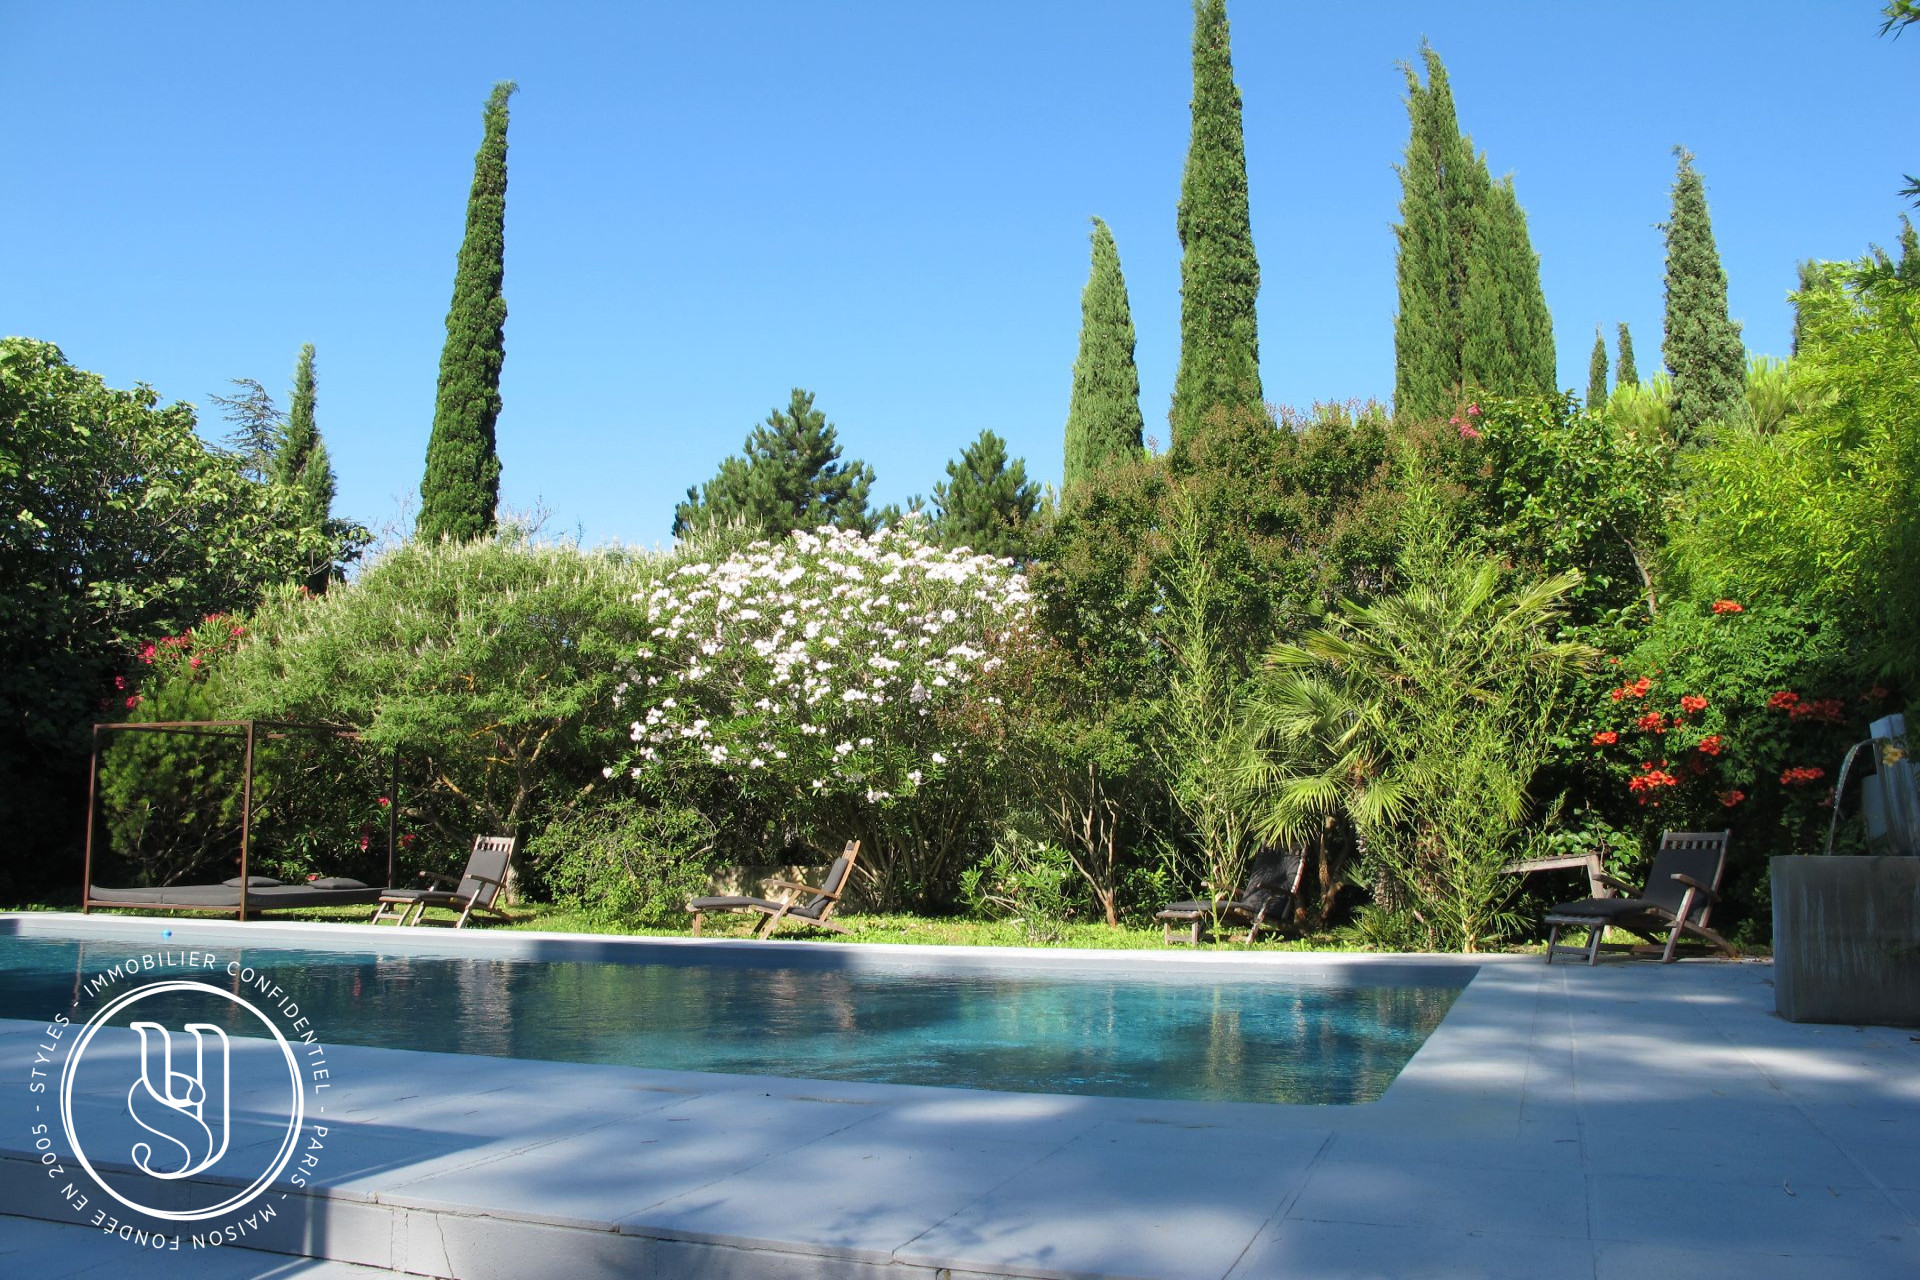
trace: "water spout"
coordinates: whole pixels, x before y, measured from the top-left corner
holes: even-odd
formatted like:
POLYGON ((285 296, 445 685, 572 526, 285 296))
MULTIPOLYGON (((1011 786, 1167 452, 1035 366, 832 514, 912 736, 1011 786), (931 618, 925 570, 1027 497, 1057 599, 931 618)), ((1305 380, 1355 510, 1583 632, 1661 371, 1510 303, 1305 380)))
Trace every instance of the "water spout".
POLYGON ((1841 814, 1841 802, 1852 764, 1860 750, 1872 746, 1875 740, 1871 738, 1853 744, 1845 756, 1835 786, 1828 834, 1822 856, 1831 856, 1841 814))

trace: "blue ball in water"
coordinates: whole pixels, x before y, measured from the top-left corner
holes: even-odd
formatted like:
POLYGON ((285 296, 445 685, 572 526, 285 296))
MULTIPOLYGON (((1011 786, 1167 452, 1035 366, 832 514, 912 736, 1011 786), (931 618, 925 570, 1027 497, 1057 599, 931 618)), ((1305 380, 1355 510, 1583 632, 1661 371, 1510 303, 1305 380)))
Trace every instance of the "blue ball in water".
POLYGON ((171 929, 164 929, 162 932, 162 938, 171 938, 172 934, 171 929))

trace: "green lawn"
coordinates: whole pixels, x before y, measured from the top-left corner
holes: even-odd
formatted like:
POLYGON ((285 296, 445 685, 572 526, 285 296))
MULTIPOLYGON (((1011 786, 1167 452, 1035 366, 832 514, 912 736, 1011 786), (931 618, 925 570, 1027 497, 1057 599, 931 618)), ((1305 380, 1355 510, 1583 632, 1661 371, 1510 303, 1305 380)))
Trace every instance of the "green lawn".
MULTIPOLYGON (((843 935, 796 929, 776 935, 782 940, 942 945, 1104 949, 1109 950, 1166 949, 1159 926, 1129 925, 1113 928, 1097 923, 1067 923, 1036 933, 1016 922, 896 914, 836 915, 853 932, 843 935)), ((690 937, 690 924, 680 921, 650 924, 617 921, 550 904, 523 904, 513 908, 514 924, 483 923, 469 927, 623 936, 690 937)), ((1368 950, 1341 933, 1327 932, 1299 938, 1276 939, 1266 935, 1250 946, 1237 934, 1201 946, 1207 952, 1351 952, 1368 950)), ((365 923, 371 912, 365 907, 331 907, 276 913, 271 920, 365 923)), ((751 926, 743 915, 708 916, 706 937, 746 937, 751 926)), ((72 904, 27 903, 0 907, 4 911, 71 911, 72 904)), ((1742 950, 1751 959, 1771 956, 1770 946, 1743 942, 1742 950)), ((1502 948, 1507 952, 1539 953, 1545 944, 1532 941, 1502 948)), ((95 914, 188 918, 165 912, 103 911, 95 914)), ((1615 933, 1609 941, 1630 941, 1626 935, 1615 933)), ((436 911, 436 920, 451 920, 451 916, 436 911)))
MULTIPOLYGON (((1031 946, 1100 949, 1163 949, 1161 928, 1127 925, 1112 929, 1100 923, 1067 923, 1034 932, 1013 921, 985 921, 961 917, 930 917, 905 914, 843 914, 835 918, 854 931, 845 935, 785 928, 777 936, 783 940, 983 946, 1031 946)), ((629 936, 690 937, 690 921, 644 924, 619 921, 550 904, 522 904, 513 908, 514 924, 482 923, 483 928, 629 936)), ((1339 951, 1353 948, 1331 933, 1299 939, 1264 938, 1249 947, 1238 936, 1202 946, 1212 951, 1339 951)), ((328 907, 275 913, 271 920, 366 923, 371 911, 365 907, 328 907)), ((751 924, 744 915, 708 916, 706 937, 743 937, 764 918, 755 916, 751 924)), ((6 906, 0 910, 27 912, 73 910, 72 904, 27 903, 6 906)), ((102 911, 97 914, 184 918, 219 918, 150 911, 102 911)), ((436 911, 435 919, 449 920, 452 916, 436 911)))

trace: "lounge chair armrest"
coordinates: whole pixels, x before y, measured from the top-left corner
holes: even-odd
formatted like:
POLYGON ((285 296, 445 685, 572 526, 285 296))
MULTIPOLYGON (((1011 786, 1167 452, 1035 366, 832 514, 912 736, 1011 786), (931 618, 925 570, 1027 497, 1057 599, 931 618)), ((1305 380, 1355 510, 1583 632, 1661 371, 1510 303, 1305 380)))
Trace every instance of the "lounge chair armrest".
POLYGON ((1706 885, 1690 876, 1678 873, 1673 873, 1670 878, 1696 891, 1710 903, 1718 904, 1719 900, 1717 893, 1706 885))
POLYGON ((809 894, 819 894, 832 898, 838 898, 839 894, 830 892, 815 887, 779 879, 770 879, 764 883, 774 887, 809 894))
POLYGON ((471 879, 500 888, 505 888, 505 883, 499 880, 473 873, 469 873, 462 879, 471 879))
POLYGON ((1605 872, 1601 872, 1597 877, 1600 882, 1630 897, 1637 897, 1641 891, 1639 887, 1623 881, 1605 872))

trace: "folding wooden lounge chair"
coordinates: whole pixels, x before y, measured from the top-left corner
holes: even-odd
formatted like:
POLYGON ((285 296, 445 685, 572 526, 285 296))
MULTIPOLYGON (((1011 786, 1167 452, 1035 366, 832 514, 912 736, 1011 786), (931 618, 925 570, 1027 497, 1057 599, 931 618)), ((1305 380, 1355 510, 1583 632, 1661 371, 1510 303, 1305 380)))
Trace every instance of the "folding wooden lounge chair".
POLYGON ((1212 921, 1248 925, 1245 941, 1251 943, 1262 928, 1278 931, 1290 916, 1304 875, 1305 859, 1299 852, 1283 852, 1273 857, 1257 860, 1237 898, 1211 901, 1191 900, 1173 903, 1155 915, 1162 922, 1164 943, 1186 942, 1197 945, 1212 921), (1185 937, 1174 935, 1174 924, 1187 925, 1185 937))
POLYGON ((423 871, 419 877, 437 882, 441 888, 392 888, 382 892, 371 923, 377 924, 384 918, 394 918, 398 925, 420 925, 429 907, 442 907, 460 912, 453 927, 462 928, 476 910, 507 923, 513 918, 493 905, 504 886, 507 870, 517 842, 516 837, 482 836, 475 839, 465 870, 457 882, 453 878, 423 871))
POLYGON ((759 913, 767 918, 758 929, 757 938, 768 938, 785 923, 845 933, 852 931, 829 918, 844 893, 860 848, 860 842, 853 839, 833 862, 818 888, 781 880, 772 880, 770 884, 785 892, 784 901, 744 896, 715 896, 692 899, 685 908, 693 914, 693 935, 701 936, 704 913, 731 911, 759 913))
POLYGON ((1708 925, 1724 870, 1730 830, 1715 832, 1665 832, 1643 890, 1602 873, 1602 881, 1628 896, 1613 898, 1591 898, 1554 907, 1543 919, 1551 928, 1546 960, 1550 965, 1556 955, 1585 956, 1589 965, 1596 963, 1606 928, 1614 927, 1636 934, 1651 945, 1629 947, 1633 952, 1649 954, 1658 949, 1663 963, 1671 963, 1684 934, 1693 934, 1735 959, 1739 950, 1708 925), (1557 943, 1561 928, 1585 928, 1589 935, 1585 947, 1557 943), (1664 942, 1656 935, 1665 932, 1664 942))

